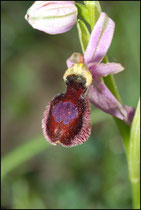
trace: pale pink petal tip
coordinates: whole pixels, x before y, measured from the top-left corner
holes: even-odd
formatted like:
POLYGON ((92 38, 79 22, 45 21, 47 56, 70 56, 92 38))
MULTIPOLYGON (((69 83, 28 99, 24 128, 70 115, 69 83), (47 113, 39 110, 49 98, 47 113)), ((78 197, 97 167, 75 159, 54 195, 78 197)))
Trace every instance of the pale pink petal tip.
POLYGON ((115 24, 112 19, 111 19, 106 15, 107 14, 102 12, 92 31, 88 45, 84 55, 85 62, 86 64, 91 63, 98 62, 98 63, 102 61, 102 60, 106 54, 109 48, 110 47, 114 32, 115 26, 115 24))
POLYGON ((110 74, 115 74, 120 72, 124 70, 124 67, 119 63, 102 63, 98 64, 94 63, 95 64, 88 64, 88 66, 93 77, 93 79, 99 79, 97 78, 105 77, 110 74))

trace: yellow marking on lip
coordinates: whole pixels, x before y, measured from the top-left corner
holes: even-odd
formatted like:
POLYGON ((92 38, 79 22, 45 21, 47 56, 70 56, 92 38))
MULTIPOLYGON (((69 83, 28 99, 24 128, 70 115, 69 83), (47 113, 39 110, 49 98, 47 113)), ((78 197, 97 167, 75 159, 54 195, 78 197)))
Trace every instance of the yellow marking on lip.
POLYGON ((68 76, 73 75, 73 74, 82 76, 86 79, 86 83, 85 86, 88 87, 91 85, 93 78, 92 80, 92 76, 87 66, 83 63, 75 63, 72 67, 66 70, 64 75, 63 78, 65 82, 67 77, 68 76))

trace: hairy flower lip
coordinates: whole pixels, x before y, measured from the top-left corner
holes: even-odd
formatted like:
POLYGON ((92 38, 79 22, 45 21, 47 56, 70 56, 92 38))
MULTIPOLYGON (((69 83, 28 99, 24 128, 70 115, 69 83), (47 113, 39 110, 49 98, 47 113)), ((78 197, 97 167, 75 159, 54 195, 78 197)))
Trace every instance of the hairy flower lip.
POLYGON ((26 16, 25 14, 25 18, 33 28, 34 28, 47 33, 50 34, 58 34, 66 32, 71 29, 76 22, 77 20, 77 8, 75 5, 74 1, 49 1, 36 1, 28 10, 26 16))
POLYGON ((44 135, 47 141, 51 143, 51 144, 55 146, 59 144, 60 144, 64 147, 71 147, 79 145, 84 143, 89 137, 91 132, 90 119, 90 107, 89 100, 85 97, 84 97, 83 101, 84 99, 86 110, 85 108, 84 114, 82 118, 82 126, 79 132, 72 138, 71 138, 69 142, 67 143, 64 141, 62 141, 58 140, 54 142, 54 141, 50 136, 47 127, 47 123, 50 112, 52 102, 53 102, 58 95, 51 100, 45 110, 44 115, 42 122, 42 127, 44 135))

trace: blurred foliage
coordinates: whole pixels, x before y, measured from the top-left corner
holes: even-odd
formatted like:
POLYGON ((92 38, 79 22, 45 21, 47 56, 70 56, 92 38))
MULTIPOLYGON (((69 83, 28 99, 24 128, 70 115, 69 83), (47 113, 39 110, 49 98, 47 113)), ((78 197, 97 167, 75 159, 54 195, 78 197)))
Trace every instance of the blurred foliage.
MULTIPOLYGON (((45 209, 49 208, 54 209, 64 208, 71 209, 90 209, 131 208, 131 191, 128 178, 127 165, 122 142, 112 117, 92 107, 93 111, 92 120, 94 124, 92 128, 92 135, 86 143, 80 146, 69 149, 58 146, 57 147, 51 146, 45 151, 31 160, 28 161, 10 173, 5 179, 2 184, 2 207, 13 209, 45 209)), ((18 146, 23 144, 26 140, 35 138, 42 134, 41 121, 45 107, 51 98, 58 93, 65 91, 65 86, 62 79, 62 76, 66 68, 66 59, 74 52, 81 52, 76 26, 70 31, 64 34, 56 35, 52 36, 36 30, 31 27, 24 19, 27 10, 34 1, 2 1, 1 18, 2 23, 1 27, 2 31, 2 74, 2 156, 7 154, 18 146)), ((139 33, 140 28, 139 25, 140 2, 134 1, 101 1, 101 5, 104 12, 115 21, 116 27, 113 41, 108 54, 109 61, 119 62, 125 67, 125 71, 115 76, 116 81, 123 101, 126 105, 136 106, 139 94, 139 33)))

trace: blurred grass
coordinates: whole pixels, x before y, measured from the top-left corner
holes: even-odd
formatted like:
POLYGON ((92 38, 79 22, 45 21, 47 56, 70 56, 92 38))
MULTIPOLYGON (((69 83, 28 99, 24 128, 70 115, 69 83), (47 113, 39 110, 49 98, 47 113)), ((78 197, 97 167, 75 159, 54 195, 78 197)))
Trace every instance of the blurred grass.
POLYGON ((13 170, 17 167, 21 165, 25 162, 29 160, 41 152, 42 152, 47 149, 49 145, 43 138, 44 137, 39 137, 35 138, 33 140, 27 141, 23 144, 22 145, 17 147, 14 151, 5 156, 2 160, 1 167, 2 172, 1 174, 1 178, 4 179, 4 178, 9 172, 13 170))
MULTIPOLYGON (((14 170, 3 180, 2 187, 2 207, 11 209, 32 208, 44 209, 49 208, 55 209, 68 208, 105 209, 116 208, 131 209, 131 190, 129 185, 126 161, 122 142, 114 122, 110 116, 95 108, 92 108, 92 122, 93 124, 91 138, 83 145, 70 149, 51 146, 41 154, 26 162, 14 170)), ((62 79, 62 76, 66 68, 66 59, 74 52, 81 52, 76 26, 70 31, 64 34, 52 36, 36 30, 32 28, 24 19, 25 13, 32 3, 31 1, 2 1, 1 30, 2 28, 2 74, 2 137, 2 157, 5 157, 29 139, 29 142, 35 136, 36 143, 38 144, 38 136, 42 134, 41 123, 45 107, 51 98, 58 93, 65 91, 65 86, 62 79)), ((136 106, 139 94, 139 61, 140 55, 139 51, 140 47, 139 40, 140 34, 139 30, 140 2, 134 1, 101 1, 102 10, 116 22, 116 28, 112 44, 108 53, 109 62, 119 62, 125 67, 125 71, 115 76, 116 81, 124 104, 136 106)), ((24 156, 25 153, 17 154, 16 163, 24 156)), ((43 145, 48 144, 45 140, 41 140, 43 145)), ((31 151, 29 147, 27 151, 31 151)), ((13 156, 11 161, 14 161, 13 156)))

